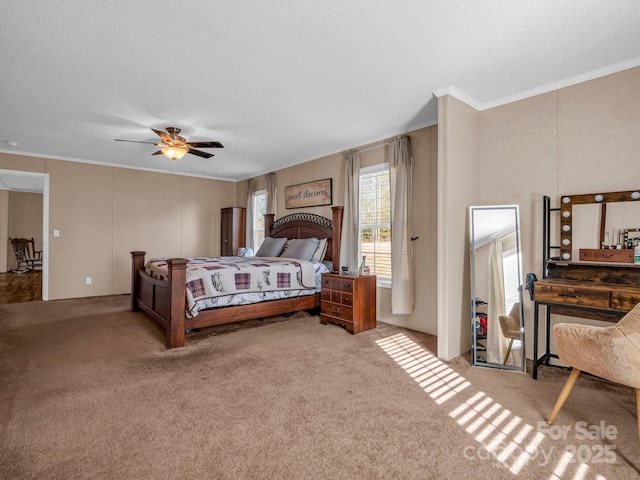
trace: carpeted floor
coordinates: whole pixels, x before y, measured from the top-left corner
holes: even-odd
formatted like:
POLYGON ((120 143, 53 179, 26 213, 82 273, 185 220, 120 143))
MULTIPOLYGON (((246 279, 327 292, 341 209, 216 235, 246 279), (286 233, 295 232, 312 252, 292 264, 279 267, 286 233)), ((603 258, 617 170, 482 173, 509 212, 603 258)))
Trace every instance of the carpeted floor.
POLYGON ((544 422, 569 373, 555 368, 540 368, 537 382, 526 374, 471 367, 463 356, 445 364, 432 355, 436 338, 388 325, 353 336, 335 325, 320 325, 318 318, 305 313, 236 325, 211 328, 188 336, 185 349, 165 350, 162 332, 144 314, 128 312, 129 296, 0 305, 0 479, 386 479, 614 479, 639 478, 640 452, 633 391, 592 377, 581 377, 552 429, 544 422))

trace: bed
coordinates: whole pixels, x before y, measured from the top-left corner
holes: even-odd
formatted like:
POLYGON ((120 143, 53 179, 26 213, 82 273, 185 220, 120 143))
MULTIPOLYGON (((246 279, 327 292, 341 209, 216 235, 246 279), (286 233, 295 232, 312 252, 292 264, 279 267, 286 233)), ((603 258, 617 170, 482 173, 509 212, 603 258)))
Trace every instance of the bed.
MULTIPOLYGON (((165 330, 167 348, 177 348, 185 345, 185 331, 189 330, 300 311, 317 309, 320 305, 320 293, 315 290, 309 294, 247 304, 215 307, 197 311, 195 316, 189 310, 187 296, 187 268, 189 260, 185 258, 177 258, 163 259, 166 271, 160 276, 146 269, 145 251, 132 251, 131 310, 144 312, 165 330)), ((305 239, 310 238, 327 239, 324 260, 333 271, 339 271, 340 244, 343 210, 342 206, 333 206, 332 211, 332 219, 309 213, 294 213, 274 221, 274 214, 265 215, 265 238, 305 239)))

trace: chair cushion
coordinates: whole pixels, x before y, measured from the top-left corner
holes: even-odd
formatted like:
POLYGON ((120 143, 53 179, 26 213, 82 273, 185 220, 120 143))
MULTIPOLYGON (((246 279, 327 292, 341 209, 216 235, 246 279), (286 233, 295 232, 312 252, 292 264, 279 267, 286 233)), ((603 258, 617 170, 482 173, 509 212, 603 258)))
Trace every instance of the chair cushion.
POLYGON ((560 323, 553 326, 553 332, 559 357, 562 362, 572 367, 633 388, 640 388, 640 303, 616 324, 608 327, 600 327, 580 324, 560 323))

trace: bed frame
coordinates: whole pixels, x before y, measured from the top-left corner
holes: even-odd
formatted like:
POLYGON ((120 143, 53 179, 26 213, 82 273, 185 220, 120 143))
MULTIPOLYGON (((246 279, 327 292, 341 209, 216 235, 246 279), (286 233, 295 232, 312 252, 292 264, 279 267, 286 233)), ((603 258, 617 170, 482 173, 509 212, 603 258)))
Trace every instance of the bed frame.
MULTIPOLYGON (((187 260, 183 258, 168 259, 168 281, 155 279, 146 274, 144 268, 146 251, 132 251, 131 311, 144 311, 166 331, 167 348, 183 347, 185 343, 185 330, 200 328, 299 311, 317 309, 320 305, 320 294, 263 302, 255 304, 223 307, 201 311, 193 318, 187 318, 185 314, 186 296, 186 272, 187 260)), ((284 217, 274 222, 274 214, 265 215, 265 236, 293 238, 308 238, 312 237, 328 239, 325 260, 332 262, 334 271, 339 271, 340 246, 343 210, 342 206, 333 206, 333 220, 310 213, 295 213, 284 217)))

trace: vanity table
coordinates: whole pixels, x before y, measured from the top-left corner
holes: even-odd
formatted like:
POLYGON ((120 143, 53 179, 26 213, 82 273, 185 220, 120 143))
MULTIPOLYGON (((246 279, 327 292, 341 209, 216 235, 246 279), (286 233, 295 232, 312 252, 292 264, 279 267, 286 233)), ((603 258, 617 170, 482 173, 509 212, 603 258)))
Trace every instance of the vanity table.
POLYGON ((566 196, 562 197, 560 208, 550 208, 550 197, 544 197, 544 223, 543 245, 545 256, 543 268, 543 278, 533 283, 532 298, 534 302, 534 345, 532 378, 537 379, 537 368, 540 364, 549 366, 550 359, 559 357, 550 351, 551 322, 551 313, 573 317, 585 318, 615 323, 640 302, 640 264, 634 264, 629 249, 579 249, 579 255, 574 260, 573 231, 573 215, 572 206, 593 203, 601 203, 600 236, 602 244, 605 238, 606 204, 613 202, 628 202, 640 199, 640 193, 636 191, 566 196), (561 246, 550 246, 551 214, 560 212, 560 230, 561 246), (539 321, 539 313, 542 306, 545 310, 545 353, 538 357, 539 321), (560 255, 554 257, 549 253, 553 250, 560 250, 560 255))

